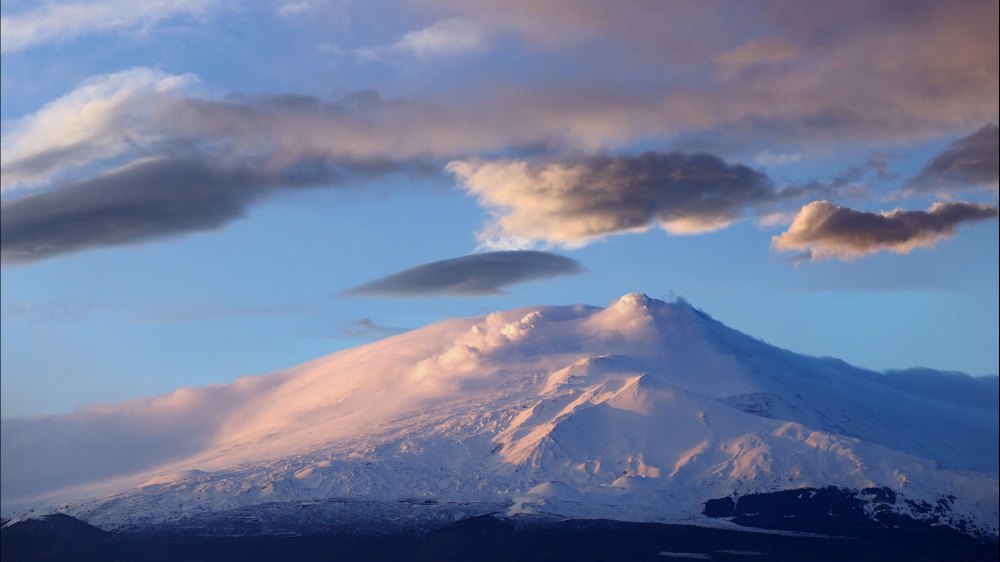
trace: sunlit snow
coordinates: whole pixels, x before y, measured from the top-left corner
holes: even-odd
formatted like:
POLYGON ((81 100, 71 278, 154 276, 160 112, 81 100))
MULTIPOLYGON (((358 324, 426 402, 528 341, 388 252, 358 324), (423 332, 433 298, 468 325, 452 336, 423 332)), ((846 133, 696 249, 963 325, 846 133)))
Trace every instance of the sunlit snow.
POLYGON ((423 501, 500 505, 510 515, 533 513, 643 521, 708 521, 700 512, 706 500, 737 494, 832 485, 845 488, 889 487, 908 500, 931 502, 954 495, 951 515, 996 535, 998 516, 998 411, 982 394, 997 393, 997 380, 923 371, 891 374, 872 373, 838 361, 795 355, 729 329, 684 302, 666 303, 629 293, 606 308, 580 306, 523 308, 469 319, 450 320, 264 376, 245 377, 229 385, 180 389, 166 396, 88 407, 70 415, 3 420, 2 437, 3 512, 6 517, 62 511, 106 527, 275 502, 328 500, 423 501))

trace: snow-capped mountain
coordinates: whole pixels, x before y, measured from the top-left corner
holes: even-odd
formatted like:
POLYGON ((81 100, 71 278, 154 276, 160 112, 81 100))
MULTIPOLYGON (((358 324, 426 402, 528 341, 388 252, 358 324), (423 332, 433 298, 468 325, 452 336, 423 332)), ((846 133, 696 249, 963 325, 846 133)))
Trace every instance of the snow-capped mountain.
POLYGON ((327 503, 326 517, 413 517, 384 511, 387 505, 420 505, 422 516, 456 518, 490 512, 719 525, 706 514, 706 502, 785 490, 835 488, 857 498, 872 517, 883 512, 942 523, 977 534, 998 535, 998 380, 925 370, 873 373, 834 359, 800 356, 736 332, 683 302, 666 303, 629 293, 606 308, 580 306, 524 308, 473 318, 446 321, 268 375, 244 377, 229 385, 182 389, 161 397, 88 407, 70 415, 2 421, 2 487, 4 516, 16 518, 60 511, 105 528, 164 523, 184 517, 231 513, 273 513, 275 505, 327 503))

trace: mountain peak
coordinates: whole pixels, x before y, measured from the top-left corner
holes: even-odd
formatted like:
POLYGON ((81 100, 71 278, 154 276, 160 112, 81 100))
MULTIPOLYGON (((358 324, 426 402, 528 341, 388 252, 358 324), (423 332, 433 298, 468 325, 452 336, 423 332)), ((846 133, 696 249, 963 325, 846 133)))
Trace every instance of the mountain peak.
POLYGON ((651 305, 661 305, 665 303, 651 298, 646 294, 638 292, 632 292, 624 295, 616 301, 624 305, 629 305, 647 307, 651 305))
POLYGON ((200 510, 241 509, 270 502, 318 501, 330 498, 397 500, 416 497, 487 504, 495 512, 497 502, 544 511, 558 502, 536 497, 546 482, 559 482, 558 494, 576 499, 561 506, 563 516, 679 520, 699 517, 705 501, 730 495, 829 485, 847 489, 887 486, 907 501, 933 503, 952 494, 954 514, 996 534, 998 412, 932 389, 955 384, 955 375, 921 371, 919 394, 901 379, 779 349, 727 328, 682 301, 668 303, 630 292, 605 307, 541 306, 447 321, 248 381, 182 391, 168 401, 152 399, 94 408, 64 416, 2 421, 3 507, 39 511, 58 508, 85 521, 116 525, 129 521, 158 521, 200 510))

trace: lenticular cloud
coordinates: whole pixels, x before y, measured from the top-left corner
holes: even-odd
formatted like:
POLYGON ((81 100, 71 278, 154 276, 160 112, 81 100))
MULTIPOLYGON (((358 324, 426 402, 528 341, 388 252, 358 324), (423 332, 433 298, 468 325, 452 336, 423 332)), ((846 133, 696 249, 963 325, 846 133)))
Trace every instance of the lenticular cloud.
POLYGON ((419 265, 363 284, 346 290, 343 294, 361 296, 404 297, 447 295, 472 296, 502 293, 502 287, 564 275, 577 274, 585 271, 576 260, 555 254, 537 251, 498 251, 471 255, 419 265))

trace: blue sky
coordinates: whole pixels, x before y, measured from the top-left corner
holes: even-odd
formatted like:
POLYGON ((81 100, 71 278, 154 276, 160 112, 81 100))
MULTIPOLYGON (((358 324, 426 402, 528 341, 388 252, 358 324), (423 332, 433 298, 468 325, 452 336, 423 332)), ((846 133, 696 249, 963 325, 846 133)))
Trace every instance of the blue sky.
POLYGON ((82 404, 154 395, 183 386, 228 382, 243 374, 267 372, 443 319, 535 304, 606 304, 623 293, 641 291, 661 300, 681 296, 726 324, 781 347, 879 369, 921 366, 979 374, 998 373, 998 13, 994 2, 843 2, 817 9, 795 2, 552 2, 409 0, 395 2, 172 0, 139 3, 99 0, 88 2, 3 2, 2 61, 2 414, 67 413, 82 404))

